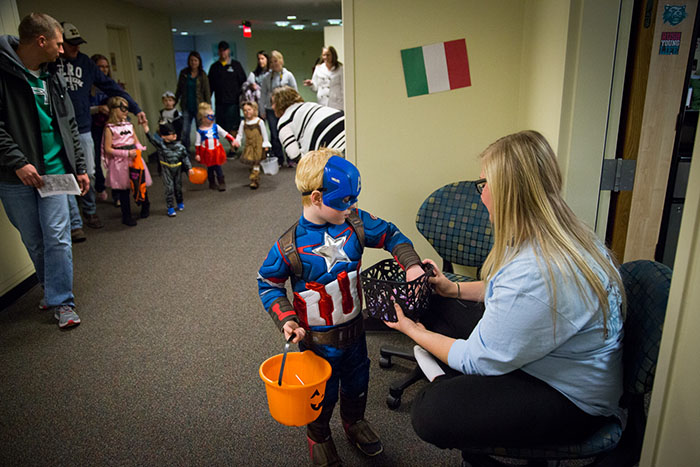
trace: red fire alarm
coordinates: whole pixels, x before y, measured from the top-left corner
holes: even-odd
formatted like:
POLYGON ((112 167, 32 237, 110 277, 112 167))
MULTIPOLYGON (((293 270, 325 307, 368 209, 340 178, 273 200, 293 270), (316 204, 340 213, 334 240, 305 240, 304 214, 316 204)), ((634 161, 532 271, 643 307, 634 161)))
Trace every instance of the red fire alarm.
POLYGON ((251 38, 252 36, 252 32, 251 23, 248 21, 244 21, 242 22, 243 28, 243 37, 246 38, 251 38))

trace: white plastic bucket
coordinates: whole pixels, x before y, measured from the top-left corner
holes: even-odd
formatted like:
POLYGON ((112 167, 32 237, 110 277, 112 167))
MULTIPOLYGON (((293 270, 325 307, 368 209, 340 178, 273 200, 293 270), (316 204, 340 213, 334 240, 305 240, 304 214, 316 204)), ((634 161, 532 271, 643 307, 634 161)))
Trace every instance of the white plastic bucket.
POLYGON ((273 175, 277 174, 279 170, 279 166, 277 157, 267 157, 266 159, 261 161, 261 165, 265 174, 269 175, 273 175))

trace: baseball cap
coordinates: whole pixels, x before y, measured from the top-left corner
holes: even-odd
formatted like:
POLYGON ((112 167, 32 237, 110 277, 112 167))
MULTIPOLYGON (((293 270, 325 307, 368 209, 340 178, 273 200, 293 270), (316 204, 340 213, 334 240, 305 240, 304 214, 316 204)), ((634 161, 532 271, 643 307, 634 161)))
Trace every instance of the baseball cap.
POLYGON ((218 47, 219 50, 225 50, 230 48, 228 42, 222 40, 222 41, 219 42, 218 47))
POLYGON ((79 31, 75 25, 71 23, 65 22, 61 24, 64 30, 63 35, 64 41, 74 46, 76 46, 87 42, 81 36, 79 31))
POLYGON ((169 97, 174 98, 175 98, 175 94, 173 92, 169 91, 165 91, 162 95, 161 98, 169 97))

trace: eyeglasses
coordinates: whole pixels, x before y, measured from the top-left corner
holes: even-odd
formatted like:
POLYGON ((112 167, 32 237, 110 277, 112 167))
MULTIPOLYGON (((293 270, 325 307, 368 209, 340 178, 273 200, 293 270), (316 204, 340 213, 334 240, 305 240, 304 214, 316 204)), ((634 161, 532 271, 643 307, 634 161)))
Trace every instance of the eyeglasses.
POLYGON ((474 181, 474 184, 478 193, 481 194, 482 194, 485 184, 486 186, 487 180, 484 178, 474 181))

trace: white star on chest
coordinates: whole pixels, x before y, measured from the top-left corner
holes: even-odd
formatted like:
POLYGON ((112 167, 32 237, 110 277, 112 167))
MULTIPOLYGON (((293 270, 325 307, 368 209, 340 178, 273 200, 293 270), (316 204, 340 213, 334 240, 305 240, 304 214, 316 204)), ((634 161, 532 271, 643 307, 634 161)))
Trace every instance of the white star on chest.
POLYGON ((343 249, 343 245, 347 237, 343 236, 335 239, 326 232, 324 232, 324 244, 313 249, 312 248, 312 253, 323 257, 325 260, 328 272, 339 262, 349 262, 351 261, 343 249))

